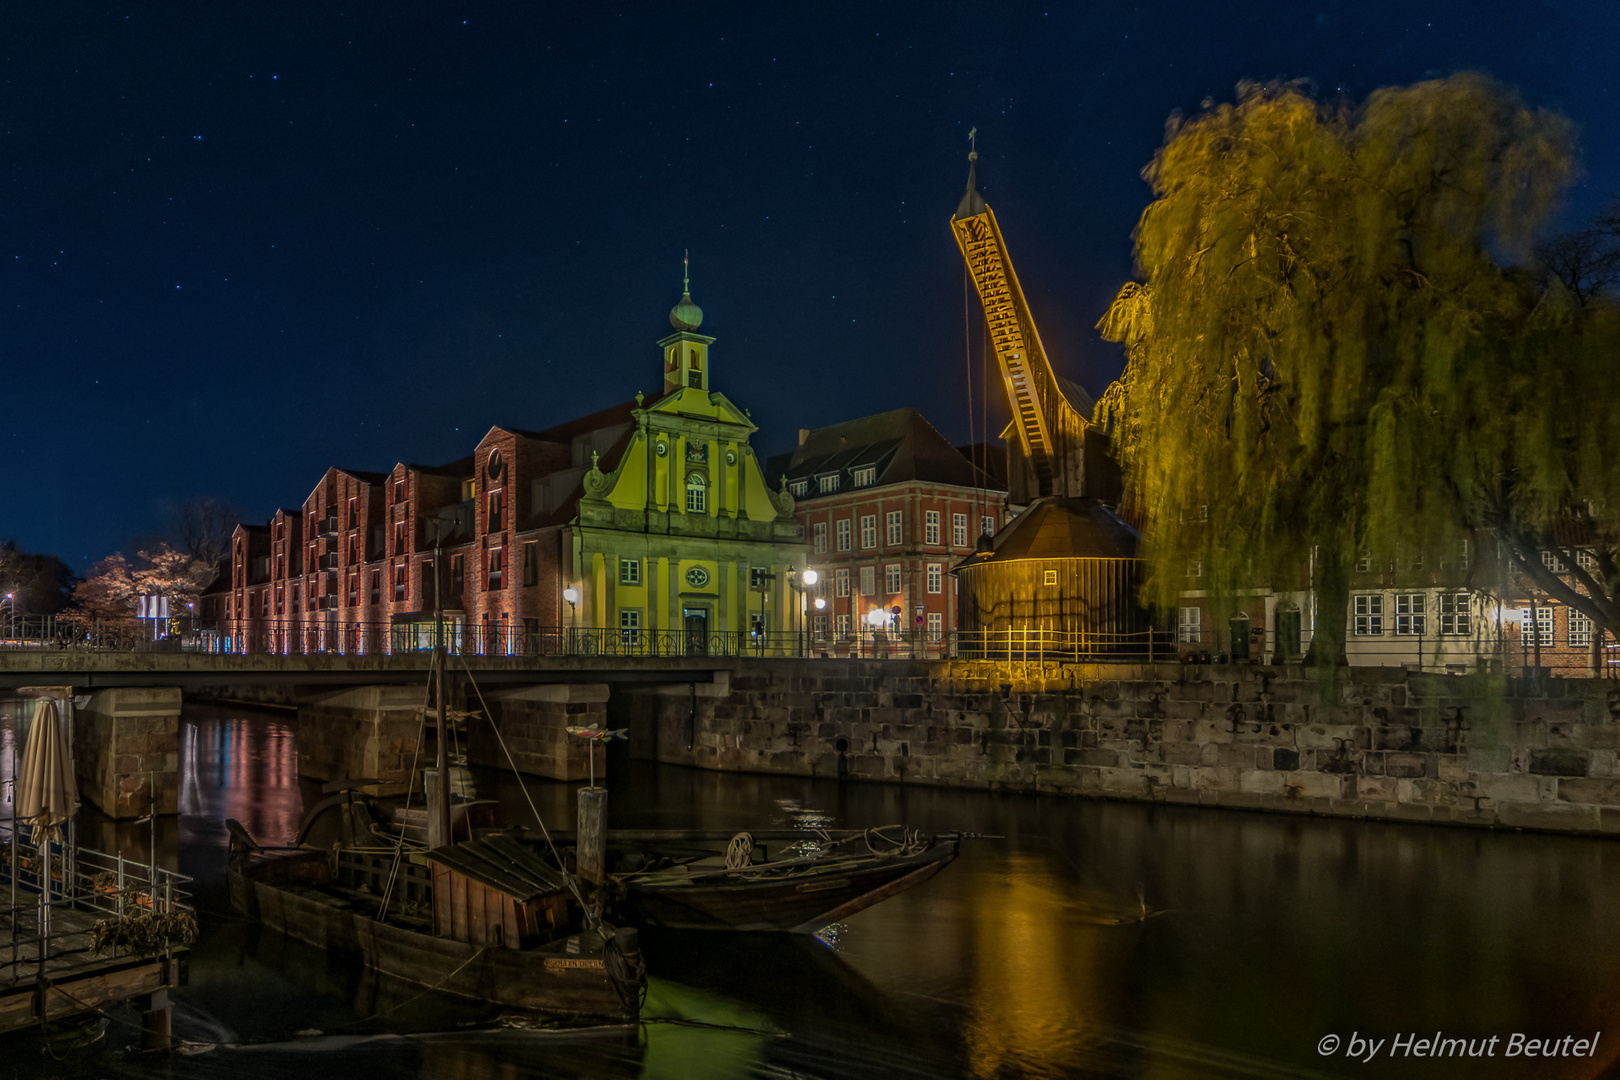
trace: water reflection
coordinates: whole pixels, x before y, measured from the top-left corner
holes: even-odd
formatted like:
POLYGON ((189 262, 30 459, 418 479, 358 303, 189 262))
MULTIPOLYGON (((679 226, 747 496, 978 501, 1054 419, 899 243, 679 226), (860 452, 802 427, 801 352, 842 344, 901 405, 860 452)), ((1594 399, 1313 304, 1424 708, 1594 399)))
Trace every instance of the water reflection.
MULTIPOLYGON (((205 929, 175 1023, 182 1036, 219 1049, 161 1064, 119 1053, 133 1038, 116 1024, 106 1046, 50 1069, 48 1075, 207 1077, 245 1072, 310 1080, 366 1075, 736 1077, 1148 1077, 1449 1076, 1598 1078, 1615 1066, 1618 1037, 1585 1061, 1473 1061, 1464 1069, 1416 1058, 1368 1067, 1316 1054, 1316 1040, 1330 1032, 1575 1035, 1620 1027, 1620 845, 1605 841, 1477 832, 704 772, 615 761, 609 815, 616 826, 736 829, 905 822, 929 831, 964 829, 1001 838, 965 841, 959 861, 923 887, 886 901, 813 939, 649 933, 651 1022, 627 1042, 622 1033, 568 1038, 489 1027, 490 1011, 363 973, 325 953, 243 924, 228 913, 222 886, 223 819, 234 816, 267 843, 288 841, 319 786, 298 779, 295 735, 286 716, 188 708, 183 721, 180 816, 158 821, 156 858, 196 876, 205 929)), ((148 858, 150 827, 107 822, 86 810, 79 826, 86 843, 148 858)), ((496 799, 503 823, 533 823, 517 780, 477 769, 479 794, 496 799)), ((550 823, 569 825, 577 786, 530 780, 527 790, 550 823)), ((0 768, 9 762, 10 710, 0 709, 0 768)))

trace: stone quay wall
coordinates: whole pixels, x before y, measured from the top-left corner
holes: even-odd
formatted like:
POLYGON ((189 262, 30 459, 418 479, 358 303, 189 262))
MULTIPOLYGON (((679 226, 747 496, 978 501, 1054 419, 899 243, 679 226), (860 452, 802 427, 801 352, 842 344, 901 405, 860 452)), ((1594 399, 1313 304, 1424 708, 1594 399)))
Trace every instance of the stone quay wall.
POLYGON ((631 727, 632 755, 712 769, 819 776, 1407 821, 1620 835, 1620 684, 1610 680, 1436 675, 1391 668, 1343 668, 1328 678, 1298 667, 1008 664, 962 661, 846 661, 818 660, 749 661, 710 686, 614 690, 610 722, 631 727))
POLYGON ((92 691, 85 707, 73 710, 73 738, 76 779, 83 798, 114 819, 136 818, 154 810, 161 815, 178 813, 180 689, 169 687, 127 687, 92 691))

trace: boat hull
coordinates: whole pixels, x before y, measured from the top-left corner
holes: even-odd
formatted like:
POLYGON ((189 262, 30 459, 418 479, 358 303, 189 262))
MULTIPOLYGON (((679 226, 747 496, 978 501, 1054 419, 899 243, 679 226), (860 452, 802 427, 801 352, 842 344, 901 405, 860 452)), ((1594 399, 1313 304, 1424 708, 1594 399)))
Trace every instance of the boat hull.
POLYGON ((637 1015, 634 994, 628 1007, 621 999, 600 954, 569 955, 559 950, 486 947, 460 942, 382 922, 300 890, 260 880, 232 866, 228 875, 233 907, 268 928, 329 952, 347 955, 384 974, 459 996, 515 1008, 544 1012, 560 1019, 633 1021, 637 1015))
POLYGON ((831 874, 780 877, 766 876, 751 881, 742 875, 673 884, 628 883, 624 911, 633 922, 676 929, 812 933, 932 878, 957 856, 957 840, 943 838, 921 854, 831 874))

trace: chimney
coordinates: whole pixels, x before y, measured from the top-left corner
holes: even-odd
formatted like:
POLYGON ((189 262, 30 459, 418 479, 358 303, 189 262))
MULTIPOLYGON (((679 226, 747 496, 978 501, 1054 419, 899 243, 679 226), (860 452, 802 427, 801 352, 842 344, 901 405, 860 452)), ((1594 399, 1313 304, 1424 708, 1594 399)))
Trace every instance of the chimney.
POLYGON ((798 444, 801 448, 805 443, 810 433, 810 429, 806 429, 800 428, 798 435, 798 444))

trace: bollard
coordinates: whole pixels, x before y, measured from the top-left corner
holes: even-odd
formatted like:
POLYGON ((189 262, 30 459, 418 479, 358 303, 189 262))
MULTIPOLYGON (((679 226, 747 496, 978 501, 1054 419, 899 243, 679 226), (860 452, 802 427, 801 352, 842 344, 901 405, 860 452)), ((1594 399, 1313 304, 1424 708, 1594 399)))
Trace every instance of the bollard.
POLYGON ((144 1051, 168 1052, 171 1047, 171 1008, 166 987, 141 998, 138 1002, 142 1024, 141 1047, 144 1051))
POLYGON ((602 885, 605 880, 607 789, 603 788, 583 788, 578 793, 578 817, 576 847, 576 864, 579 877, 594 885, 602 885))

